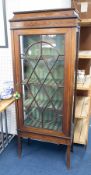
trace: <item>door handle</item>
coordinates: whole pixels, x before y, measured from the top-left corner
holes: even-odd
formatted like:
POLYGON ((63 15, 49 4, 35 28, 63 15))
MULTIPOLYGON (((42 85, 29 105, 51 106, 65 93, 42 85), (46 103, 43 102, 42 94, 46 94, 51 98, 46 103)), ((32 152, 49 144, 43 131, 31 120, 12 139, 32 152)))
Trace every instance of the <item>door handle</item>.
POLYGON ((21 96, 19 92, 17 90, 13 95, 13 96, 16 100, 20 99, 21 96))

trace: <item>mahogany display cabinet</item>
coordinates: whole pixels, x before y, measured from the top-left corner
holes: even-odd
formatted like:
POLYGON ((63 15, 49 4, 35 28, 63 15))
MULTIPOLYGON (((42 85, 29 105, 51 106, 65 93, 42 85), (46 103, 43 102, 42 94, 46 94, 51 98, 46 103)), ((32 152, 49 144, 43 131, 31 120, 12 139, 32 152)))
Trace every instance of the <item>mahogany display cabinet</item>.
POLYGON ((79 22, 78 15, 74 9, 56 9, 52 10, 48 10, 21 12, 15 12, 13 17, 10 21, 12 41, 13 64, 14 76, 14 86, 15 90, 20 94, 20 99, 17 100, 16 105, 17 126, 18 140, 18 152, 21 156, 21 138, 29 138, 58 144, 62 144, 67 145, 67 167, 70 167, 70 150, 73 138, 73 116, 74 100, 75 80, 77 51, 77 38, 79 30, 79 22))

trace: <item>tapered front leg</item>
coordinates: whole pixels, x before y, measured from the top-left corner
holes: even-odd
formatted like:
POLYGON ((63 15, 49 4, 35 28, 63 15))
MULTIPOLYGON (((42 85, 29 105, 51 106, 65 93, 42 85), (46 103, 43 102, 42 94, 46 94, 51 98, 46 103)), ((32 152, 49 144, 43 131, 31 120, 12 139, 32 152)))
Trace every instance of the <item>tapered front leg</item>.
POLYGON ((75 151, 74 150, 74 143, 72 141, 71 148, 71 152, 75 151))
POLYGON ((67 167, 69 170, 70 166, 70 155, 71 145, 67 145, 67 167))
POLYGON ((21 158, 22 146, 22 139, 19 135, 18 137, 18 157, 21 158))

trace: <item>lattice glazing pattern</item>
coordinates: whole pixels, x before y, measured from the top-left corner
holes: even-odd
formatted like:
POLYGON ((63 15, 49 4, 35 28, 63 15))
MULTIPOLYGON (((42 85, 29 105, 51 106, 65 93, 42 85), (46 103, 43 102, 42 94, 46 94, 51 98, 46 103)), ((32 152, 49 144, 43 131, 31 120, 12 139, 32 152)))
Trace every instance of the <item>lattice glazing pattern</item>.
POLYGON ((43 128, 51 130, 56 130, 61 131, 62 127, 63 105, 64 83, 64 35, 34 35, 30 36, 20 36, 21 55, 22 77, 23 102, 24 110, 24 125, 29 127, 30 126, 32 127, 43 128))

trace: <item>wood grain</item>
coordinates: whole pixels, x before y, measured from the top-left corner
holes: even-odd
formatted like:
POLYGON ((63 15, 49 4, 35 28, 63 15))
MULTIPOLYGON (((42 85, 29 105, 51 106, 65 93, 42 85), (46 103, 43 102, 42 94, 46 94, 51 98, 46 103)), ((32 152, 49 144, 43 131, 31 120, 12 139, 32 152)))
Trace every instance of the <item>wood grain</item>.
POLYGON ((10 98, 10 99, 1 100, 0 103, 0 112, 4 111, 8 106, 12 104, 15 100, 14 98, 10 98))

